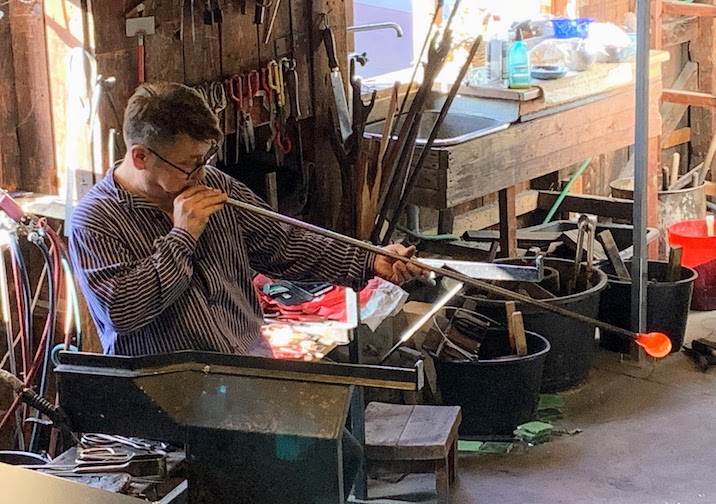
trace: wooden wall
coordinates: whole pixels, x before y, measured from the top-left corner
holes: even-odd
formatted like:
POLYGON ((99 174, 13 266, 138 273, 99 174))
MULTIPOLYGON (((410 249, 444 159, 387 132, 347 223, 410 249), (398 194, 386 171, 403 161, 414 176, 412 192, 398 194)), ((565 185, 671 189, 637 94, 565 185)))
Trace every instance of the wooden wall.
POLYGON ((44 10, 42 0, 34 1, 0 3, 0 11, 4 15, 0 19, 0 115, 0 184, 3 188, 33 190, 46 193, 56 191, 57 183, 52 136, 52 118, 50 108, 50 98, 48 70, 45 46, 44 10))

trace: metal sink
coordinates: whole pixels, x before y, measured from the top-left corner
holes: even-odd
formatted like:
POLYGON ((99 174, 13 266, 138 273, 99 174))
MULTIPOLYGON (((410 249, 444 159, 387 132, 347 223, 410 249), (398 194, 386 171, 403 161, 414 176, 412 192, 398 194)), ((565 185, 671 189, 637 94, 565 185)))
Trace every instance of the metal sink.
MULTIPOLYGON (((511 123, 484 116, 450 111, 445 118, 434 143, 433 147, 446 147, 464 143, 470 140, 506 129, 511 123)), ((425 145, 439 114, 439 110, 426 110, 421 117, 416 145, 425 145)), ((383 129, 384 121, 379 121, 365 126, 365 138, 379 138, 383 129)), ((399 131, 406 116, 405 114, 398 119, 395 131, 399 131)))

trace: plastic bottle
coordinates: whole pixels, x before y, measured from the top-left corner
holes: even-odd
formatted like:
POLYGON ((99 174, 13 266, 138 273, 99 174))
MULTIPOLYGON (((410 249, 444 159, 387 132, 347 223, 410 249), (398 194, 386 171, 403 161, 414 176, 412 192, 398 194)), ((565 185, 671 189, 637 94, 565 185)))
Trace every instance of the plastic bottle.
POLYGON ((516 32, 516 39, 509 51, 507 60, 508 70, 508 86, 512 89, 522 89, 531 87, 531 74, 529 53, 523 39, 521 29, 516 32))

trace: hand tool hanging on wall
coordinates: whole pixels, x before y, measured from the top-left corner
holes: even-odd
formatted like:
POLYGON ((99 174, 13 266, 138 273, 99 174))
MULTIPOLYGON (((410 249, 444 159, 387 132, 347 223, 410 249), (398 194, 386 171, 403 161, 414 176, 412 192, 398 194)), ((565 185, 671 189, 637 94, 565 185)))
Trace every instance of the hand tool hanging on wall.
POLYGON ((195 19, 195 0, 191 0, 190 2, 191 18, 192 38, 192 42, 195 43, 196 41, 195 19))
POLYGON ((138 76, 138 80, 140 84, 145 82, 145 57, 144 36, 155 34, 155 19, 153 15, 144 17, 130 18, 126 20, 126 37, 137 37, 137 54, 138 76))
POLYGON ((263 25, 265 18, 265 12, 266 8, 270 7, 272 1, 263 2, 260 0, 255 0, 254 24, 259 25, 263 25))
POLYGON ((251 111, 253 107, 253 100, 254 94, 260 85, 258 72, 254 70, 245 75, 245 80, 243 88, 247 93, 242 97, 243 131, 243 135, 246 151, 249 152, 255 150, 255 131, 251 111))
POLYGON ((264 44, 268 44, 272 33, 275 21, 277 16, 278 10, 280 6, 281 0, 273 0, 272 5, 273 3, 273 8, 270 21, 268 26, 266 30, 263 42, 264 44))
POLYGON ((203 15, 204 23, 206 25, 213 25, 215 21, 214 16, 211 5, 211 0, 205 0, 205 7, 203 15))
POLYGON ((322 34, 325 47, 327 54, 330 72, 331 85, 337 112, 342 141, 345 143, 352 132, 351 123, 351 118, 348 109, 345 90, 336 53, 334 36, 332 31, 326 20, 322 34))
POLYGON ((233 102, 235 110, 235 124, 236 136, 234 158, 234 164, 238 163, 240 152, 240 132, 242 116, 242 85, 241 78, 239 75, 235 75, 226 80, 226 91, 230 100, 233 102))
POLYGON ((647 354, 656 358, 662 358, 669 354, 672 347, 670 339, 663 333, 636 333, 586 316, 566 309, 560 306, 536 300, 532 298, 448 269, 430 266, 417 259, 406 257, 357 239, 353 238, 262 208, 229 197, 227 204, 237 207, 243 210, 300 228, 356 247, 363 250, 407 264, 411 264, 421 268, 511 300, 519 301, 546 311, 570 318, 631 339, 644 348, 647 354))

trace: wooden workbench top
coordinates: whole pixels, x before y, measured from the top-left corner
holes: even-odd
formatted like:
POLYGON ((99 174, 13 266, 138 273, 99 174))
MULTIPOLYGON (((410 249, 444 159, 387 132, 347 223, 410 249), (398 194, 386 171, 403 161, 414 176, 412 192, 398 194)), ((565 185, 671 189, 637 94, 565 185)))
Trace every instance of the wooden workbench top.
MULTIPOLYGON (((605 94, 633 84, 635 77, 635 60, 618 63, 597 63, 589 70, 582 72, 570 72, 564 77, 553 80, 545 80, 533 79, 533 87, 528 89, 509 89, 500 84, 494 84, 477 87, 461 86, 460 94, 471 96, 512 100, 520 102, 520 121, 523 122, 585 104, 600 98, 605 94)), ((669 52, 652 50, 650 54, 651 75, 660 75, 660 64, 669 59, 669 52)))

